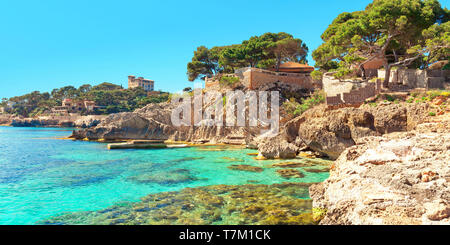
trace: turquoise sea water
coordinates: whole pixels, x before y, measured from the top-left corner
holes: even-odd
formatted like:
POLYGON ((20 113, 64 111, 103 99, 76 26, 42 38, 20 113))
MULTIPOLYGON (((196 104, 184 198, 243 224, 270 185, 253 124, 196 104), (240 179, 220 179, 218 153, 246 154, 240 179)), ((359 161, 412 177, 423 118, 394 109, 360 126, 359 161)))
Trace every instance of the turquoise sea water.
POLYGON ((86 211, 99 210, 120 202, 138 201, 140 197, 153 193, 180 190, 187 187, 196 187, 222 184, 237 185, 253 183, 258 184, 270 184, 288 182, 321 182, 329 176, 327 172, 311 173, 298 168, 305 174, 305 178, 287 179, 280 177, 270 165, 281 160, 258 161, 245 154, 257 151, 245 149, 217 147, 212 146, 177 149, 129 150, 106 150, 106 144, 99 143, 56 139, 71 135, 71 129, 51 128, 24 128, 0 127, 0 224, 32 224, 36 222, 64 212, 86 211), (264 167, 263 172, 251 172, 231 170, 227 167, 233 164, 243 164, 264 167), (163 179, 168 176, 169 182, 163 179))

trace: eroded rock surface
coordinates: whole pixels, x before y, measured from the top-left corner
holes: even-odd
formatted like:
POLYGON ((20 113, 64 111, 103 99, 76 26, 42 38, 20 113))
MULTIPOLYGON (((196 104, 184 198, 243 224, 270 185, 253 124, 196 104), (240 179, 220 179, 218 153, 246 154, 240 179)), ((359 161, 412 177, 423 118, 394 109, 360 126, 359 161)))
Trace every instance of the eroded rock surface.
POLYGON ((345 149, 359 143, 363 137, 372 136, 378 136, 386 133, 411 130, 426 118, 428 105, 426 103, 418 104, 410 104, 404 103, 400 104, 379 105, 376 107, 365 105, 358 108, 343 108, 332 110, 328 109, 325 104, 318 106, 307 111, 300 116, 291 120, 285 124, 280 135, 276 140, 263 142, 259 146, 259 150, 261 154, 270 156, 275 154, 282 155, 285 153, 290 154, 296 149, 303 149, 308 148, 327 156, 335 160, 345 149), (283 145, 293 144, 295 147, 281 147, 279 142, 284 142, 283 145))
POLYGON ((331 168, 330 177, 325 181, 310 187, 310 194, 313 201, 313 206, 327 211, 320 224, 450 224, 450 120, 443 121, 418 125, 416 130, 408 132, 398 132, 377 136, 372 136, 360 139, 360 143, 345 150, 331 168))

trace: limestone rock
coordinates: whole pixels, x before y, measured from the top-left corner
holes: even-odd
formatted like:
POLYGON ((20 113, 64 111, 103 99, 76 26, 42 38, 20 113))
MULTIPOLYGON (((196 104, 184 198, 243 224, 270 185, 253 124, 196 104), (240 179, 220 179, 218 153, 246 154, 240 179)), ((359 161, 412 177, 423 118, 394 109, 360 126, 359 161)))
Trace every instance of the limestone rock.
POLYGON ((243 165, 233 165, 226 167, 232 170, 237 170, 253 172, 262 172, 263 170, 263 168, 255 166, 247 165, 241 164, 243 165))
POLYGON ((335 159, 347 148, 360 143, 360 139, 369 136, 378 136, 387 133, 411 130, 424 121, 427 114, 427 104, 410 104, 404 103, 400 104, 379 105, 376 107, 365 105, 358 108, 343 108, 331 110, 324 105, 317 106, 307 111, 300 116, 286 123, 280 135, 289 142, 301 147, 305 145, 309 148, 335 159))
POLYGON ((289 143, 285 140, 283 139, 280 136, 269 138, 267 138, 259 142, 258 149, 261 155, 267 159, 271 159, 278 158, 284 159, 295 158, 299 150, 299 147, 298 147, 293 144, 289 143))
POLYGON ((450 124, 449 120, 428 125, 428 131, 423 130, 416 130, 408 132, 396 132, 379 136, 370 136, 361 139, 361 143, 345 150, 339 157, 330 172, 330 176, 325 182, 310 186, 310 195, 313 200, 314 207, 328 210, 320 224, 450 224, 450 186, 449 182, 450 170, 450 130, 443 132, 433 132, 435 128, 446 128, 450 124))
POLYGON ((74 121, 74 127, 85 128, 89 128, 97 126, 100 123, 102 118, 98 116, 86 116, 74 121))
POLYGON ((298 170, 294 169, 280 169, 275 171, 282 177, 287 179, 294 178, 303 178, 304 176, 304 174, 298 170))

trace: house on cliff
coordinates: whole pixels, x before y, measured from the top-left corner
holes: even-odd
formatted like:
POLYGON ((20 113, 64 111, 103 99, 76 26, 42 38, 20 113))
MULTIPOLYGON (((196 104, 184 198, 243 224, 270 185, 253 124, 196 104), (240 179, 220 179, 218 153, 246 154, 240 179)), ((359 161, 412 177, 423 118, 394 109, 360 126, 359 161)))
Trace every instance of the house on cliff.
POLYGON ((89 112, 93 112, 96 107, 97 107, 94 101, 86 100, 75 100, 66 98, 62 101, 62 105, 60 106, 56 106, 52 108, 52 113, 55 114, 63 114, 76 113, 80 113, 83 111, 89 112))
POLYGON ((128 88, 132 88, 139 87, 143 88, 146 92, 149 92, 154 91, 154 82, 153 80, 145 79, 142 77, 140 77, 136 78, 135 76, 131 75, 129 76, 128 77, 128 88))
MULTIPOLYGON (((222 77, 237 77, 242 85, 249 89, 258 89, 265 85, 278 82, 301 88, 311 89, 320 88, 322 84, 315 83, 309 74, 314 70, 314 67, 304 64, 292 62, 284 62, 279 67, 277 72, 275 67, 268 69, 264 69, 248 67, 237 69, 234 74, 222 74, 222 77)), ((205 89, 210 90, 217 90, 220 88, 221 78, 216 77, 208 78, 205 78, 205 89)))

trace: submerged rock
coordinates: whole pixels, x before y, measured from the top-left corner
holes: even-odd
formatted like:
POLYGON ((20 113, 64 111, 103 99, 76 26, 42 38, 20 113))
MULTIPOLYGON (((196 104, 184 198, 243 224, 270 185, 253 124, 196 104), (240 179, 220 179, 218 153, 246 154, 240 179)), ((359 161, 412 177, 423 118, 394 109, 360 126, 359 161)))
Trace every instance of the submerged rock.
POLYGON ((179 170, 163 171, 158 171, 131 176, 127 178, 128 180, 140 183, 147 183, 168 184, 175 184, 185 182, 193 181, 198 179, 191 175, 191 174, 189 170, 185 169, 177 169, 179 170))
POLYGON ((328 168, 319 168, 321 169, 315 168, 305 168, 304 170, 307 172, 314 173, 328 172, 331 170, 328 168))
POLYGON ((308 188, 312 183, 284 183, 286 184, 262 185, 222 185, 192 188, 186 188, 177 192, 167 192, 149 195, 142 198, 140 202, 115 205, 105 209, 97 211, 68 213, 38 222, 38 224, 119 224, 123 225, 158 224, 197 225, 201 224, 230 225, 290 225, 315 224, 312 215, 311 200, 303 199, 308 197, 308 188))
POLYGON ((305 175, 301 172, 299 170, 293 169, 279 169, 281 170, 276 170, 276 171, 281 177, 289 179, 290 178, 303 178, 305 175))
POLYGON ((311 163, 299 162, 282 162, 280 163, 275 163, 270 166, 273 167, 290 168, 308 167, 311 166, 315 165, 311 163))
POLYGON ((361 139, 361 143, 345 150, 334 164, 330 173, 330 177, 325 181, 310 187, 310 193, 315 207, 327 210, 320 224, 450 224, 450 127, 450 119, 439 122, 429 123, 415 131, 390 133, 380 137, 368 137, 361 139))
POLYGON ((233 165, 226 167, 232 170, 237 170, 253 172, 262 172, 263 170, 263 168, 255 166, 247 165, 233 165))

